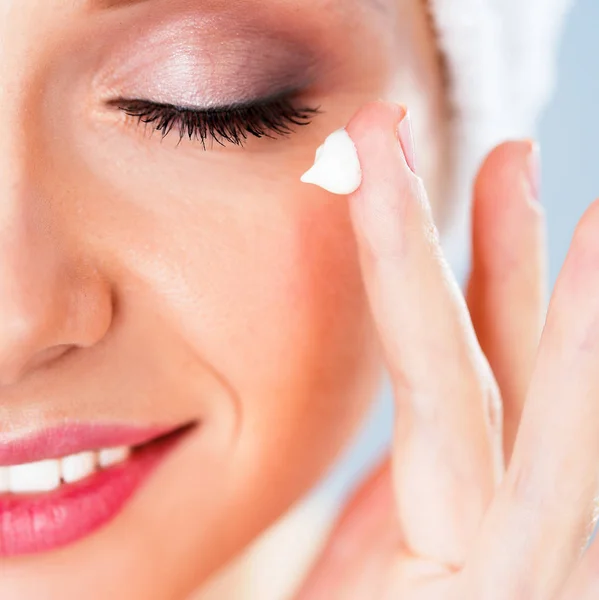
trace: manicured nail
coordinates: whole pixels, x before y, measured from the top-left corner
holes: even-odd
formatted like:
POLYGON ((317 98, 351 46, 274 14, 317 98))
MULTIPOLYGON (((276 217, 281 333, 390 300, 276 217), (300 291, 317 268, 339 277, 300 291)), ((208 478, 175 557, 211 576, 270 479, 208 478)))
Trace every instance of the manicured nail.
POLYGON ((528 157, 528 176, 530 183, 533 198, 538 201, 540 200, 541 174, 541 160, 539 144, 535 141, 531 140, 531 150, 528 157))
POLYGON ((416 173, 415 146, 413 133, 409 111, 404 105, 402 108, 404 115, 398 125, 397 130, 400 143, 407 163, 412 172, 416 173))
POLYGON ((301 176, 301 181, 319 186, 333 194, 346 195, 352 193, 358 189, 362 180, 362 172, 356 148, 352 140, 345 129, 339 129, 328 136, 323 144, 317 149, 314 164, 308 171, 301 176))

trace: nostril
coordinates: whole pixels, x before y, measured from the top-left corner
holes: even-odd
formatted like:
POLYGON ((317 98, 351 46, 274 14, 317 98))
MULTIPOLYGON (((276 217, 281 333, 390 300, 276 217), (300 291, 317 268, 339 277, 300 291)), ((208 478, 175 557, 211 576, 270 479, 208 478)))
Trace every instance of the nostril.
POLYGON ((32 356, 26 363, 17 360, 19 353, 15 348, 10 356, 5 359, 0 370, 0 387, 7 387, 12 385, 19 381, 26 373, 51 364, 65 355, 76 346, 68 345, 61 345, 45 349, 32 356))
POLYGON ((64 344, 42 350, 32 357, 23 368, 24 373, 31 370, 35 370, 43 366, 47 366, 54 362, 68 353, 76 347, 74 345, 64 344))
POLYGON ((70 265, 62 266, 53 273, 46 273, 38 277, 35 272, 15 272, 9 277, 2 279, 2 269, 0 264, 0 290, 0 387, 12 386, 28 374, 55 364, 73 349, 83 349, 93 347, 102 340, 111 327, 113 315, 113 288, 93 266, 70 265))

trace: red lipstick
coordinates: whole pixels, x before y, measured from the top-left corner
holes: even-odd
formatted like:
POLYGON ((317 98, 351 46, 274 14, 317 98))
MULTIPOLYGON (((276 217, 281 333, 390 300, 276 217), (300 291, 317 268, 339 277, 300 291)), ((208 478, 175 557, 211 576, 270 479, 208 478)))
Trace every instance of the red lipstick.
POLYGON ((0 493, 0 558, 51 551, 85 537, 113 519, 157 466, 178 443, 191 427, 161 427, 141 428, 122 426, 78 424, 49 430, 12 440, 0 439, 0 467, 10 474, 8 467, 50 459, 57 459, 79 453, 117 447, 127 447, 131 449, 129 457, 121 463, 98 469, 76 483, 64 483, 50 492, 20 493, 0 493))

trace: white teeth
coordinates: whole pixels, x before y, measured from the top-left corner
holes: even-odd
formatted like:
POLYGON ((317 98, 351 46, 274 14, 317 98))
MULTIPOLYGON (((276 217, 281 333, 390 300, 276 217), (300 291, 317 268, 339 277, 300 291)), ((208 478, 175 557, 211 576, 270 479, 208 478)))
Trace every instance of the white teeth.
POLYGON ((127 447, 115 447, 117 448, 112 448, 101 450, 98 455, 98 462, 100 466, 104 468, 124 462, 130 456, 130 449, 127 447))
POLYGON ((83 480, 102 468, 107 468, 126 461, 131 453, 131 449, 127 447, 116 447, 95 451, 88 451, 67 456, 60 459, 53 459, 11 466, 0 466, 0 494, 10 493, 21 494, 49 492, 59 487, 62 482, 68 484, 83 480))
POLYGON ((23 493, 46 492, 51 491, 59 487, 61 481, 60 462, 57 460, 44 460, 38 462, 9 467, 9 488, 12 493, 23 493))
POLYGON ((78 454, 68 456, 62 459, 61 462, 62 478, 65 483, 72 483, 83 479, 96 471, 96 452, 83 452, 78 454))
POLYGON ((0 467, 0 493, 4 493, 9 491, 9 476, 8 467, 0 467))

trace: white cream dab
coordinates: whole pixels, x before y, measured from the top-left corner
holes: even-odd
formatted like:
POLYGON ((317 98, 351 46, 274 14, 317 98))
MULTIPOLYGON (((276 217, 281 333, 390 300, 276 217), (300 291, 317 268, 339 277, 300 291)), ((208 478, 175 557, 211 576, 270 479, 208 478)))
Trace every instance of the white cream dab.
POLYGON ((362 178, 362 172, 356 148, 347 132, 344 128, 336 131, 329 135, 321 146, 317 149, 314 164, 301 178, 301 182, 315 184, 332 193, 342 195, 351 194, 359 188, 362 178))

